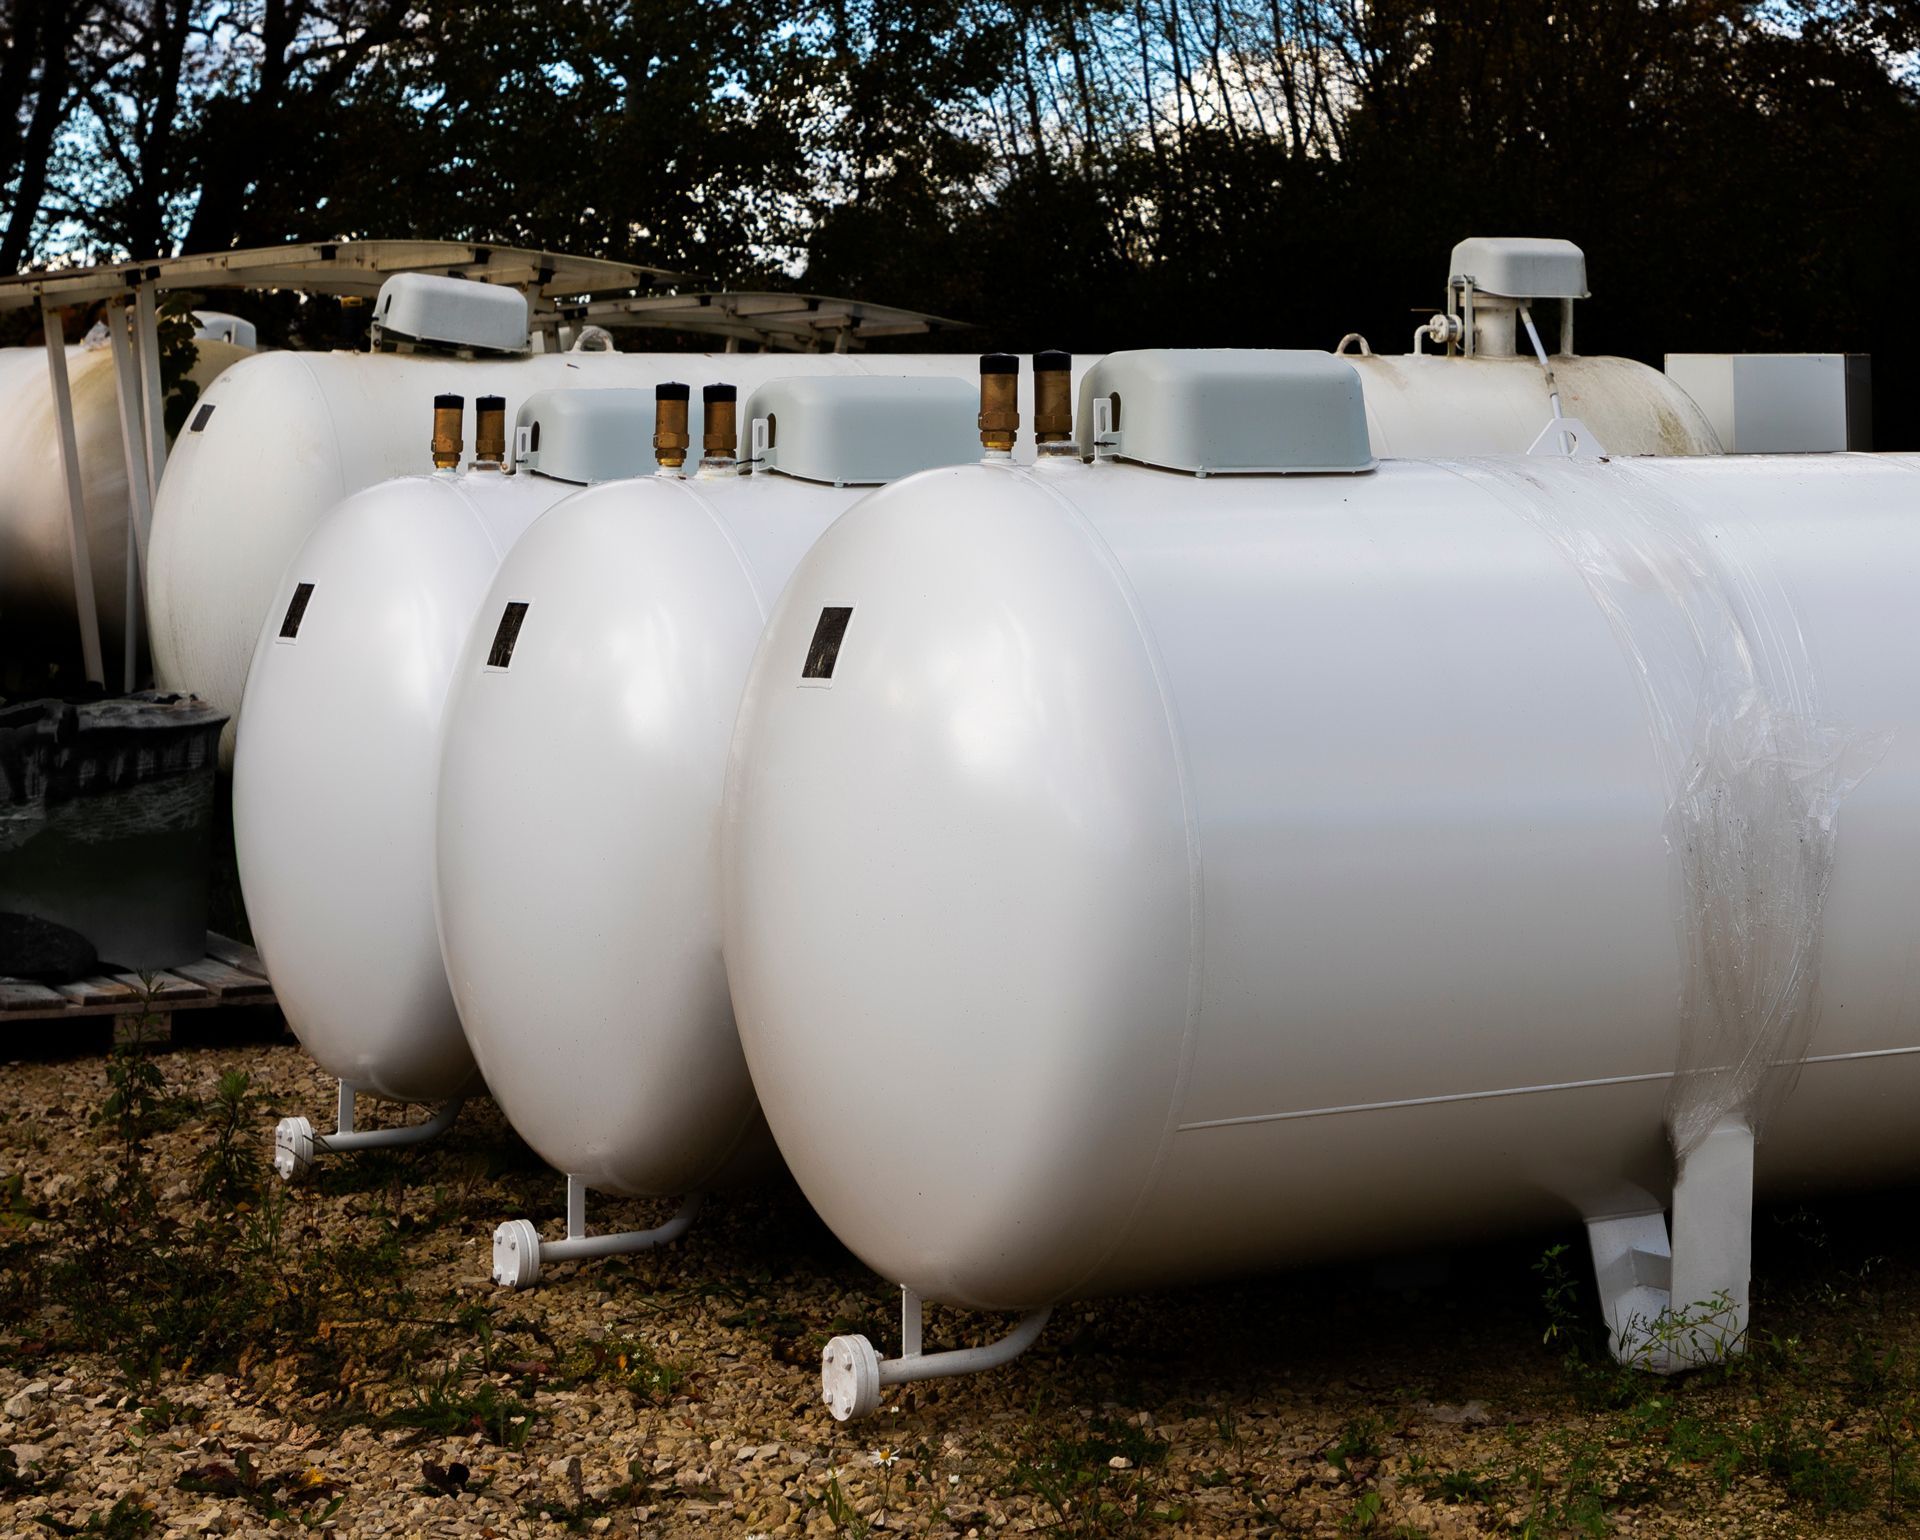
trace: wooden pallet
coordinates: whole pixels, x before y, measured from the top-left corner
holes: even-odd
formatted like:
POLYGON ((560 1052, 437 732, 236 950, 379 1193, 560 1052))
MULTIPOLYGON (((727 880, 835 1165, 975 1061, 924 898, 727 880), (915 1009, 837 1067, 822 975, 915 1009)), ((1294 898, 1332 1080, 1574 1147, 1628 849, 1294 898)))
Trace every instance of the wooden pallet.
POLYGON ((159 1018, 163 1027, 174 1012, 232 1006, 273 1006, 276 1000, 258 953, 251 947, 209 931, 203 958, 146 976, 116 972, 56 986, 0 976, 0 1024, 31 1020, 147 1015, 159 1018))

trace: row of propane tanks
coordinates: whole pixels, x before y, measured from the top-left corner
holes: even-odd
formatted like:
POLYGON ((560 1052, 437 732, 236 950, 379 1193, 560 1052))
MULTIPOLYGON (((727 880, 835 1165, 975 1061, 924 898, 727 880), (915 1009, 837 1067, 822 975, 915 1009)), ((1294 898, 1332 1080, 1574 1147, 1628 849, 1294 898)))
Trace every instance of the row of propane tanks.
MULTIPOLYGON (((67 349, 88 570, 103 658, 134 660, 150 632, 153 671, 165 688, 193 690, 230 716, 236 711, 255 632, 287 562, 321 514, 349 493, 419 467, 419 404, 431 394, 502 395, 511 416, 535 392, 566 386, 650 387, 662 379, 727 379, 745 392, 790 375, 961 377, 968 361, 941 355, 739 354, 715 357, 620 353, 582 343, 570 353, 529 352, 525 299, 512 288, 410 272, 390 277, 374 310, 386 321, 371 352, 259 352, 233 319, 204 315, 193 378, 201 393, 163 464, 148 541, 131 488, 110 349, 67 349), (147 625, 127 608, 145 593, 147 625), (128 582, 136 545, 140 583, 128 582)), ((1584 258, 1566 241, 1479 239, 1460 242, 1451 253, 1445 309, 1419 328, 1412 353, 1376 355, 1356 336, 1340 345, 1364 383, 1373 448, 1383 456, 1524 452, 1541 432, 1554 398, 1616 454, 1691 454, 1756 448, 1857 446, 1866 393, 1849 360, 1833 356, 1670 355, 1665 375, 1628 360, 1572 354, 1572 307, 1588 292, 1584 258), (1557 310, 1560 346, 1550 359, 1534 346, 1557 310)), ((78 661, 76 554, 44 349, 0 349, 0 455, 14 472, 0 489, 0 652, 17 663, 30 651, 78 661)))
POLYGON ((901 1357, 835 1338, 822 1371, 835 1416, 871 1412, 888 1385, 1002 1363, 1069 1297, 1583 1218, 1618 1351, 1658 1369, 1735 1349, 1744 1330, 1751 1194, 1920 1175, 1920 987, 1909 968, 1920 896, 1920 478, 1910 457, 1610 457, 1557 401, 1532 457, 1381 459, 1359 373, 1330 354, 1166 351, 1110 355, 1077 373, 1065 354, 982 358, 977 389, 929 374, 767 379, 750 393, 703 381, 697 453, 688 386, 555 392, 479 402, 463 471, 464 401, 435 401, 434 472, 358 492, 322 519, 285 572, 252 656, 235 757, 235 831, 247 911, 290 1023, 343 1092, 335 1131, 284 1122, 275 1159, 289 1176, 324 1155, 433 1137, 481 1087, 569 1185, 565 1239, 510 1221, 494 1237, 495 1277, 524 1286, 549 1262, 654 1246, 691 1224, 701 1195, 785 1162, 827 1223, 907 1299, 901 1357), (922 1352, 921 1298, 1023 1315, 990 1348, 922 1352), (660 1230, 590 1236, 586 1191, 692 1197, 660 1230), (443 1106, 402 1130, 354 1130, 354 1093, 443 1106))

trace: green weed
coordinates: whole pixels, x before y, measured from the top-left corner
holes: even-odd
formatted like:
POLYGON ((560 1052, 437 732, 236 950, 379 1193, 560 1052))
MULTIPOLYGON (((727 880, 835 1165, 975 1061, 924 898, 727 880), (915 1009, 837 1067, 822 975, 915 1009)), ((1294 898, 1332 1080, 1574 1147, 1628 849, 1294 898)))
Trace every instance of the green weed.
POLYGON ((54 1534, 64 1536, 98 1536, 110 1540, 140 1540, 154 1531, 159 1523, 151 1511, 131 1496, 122 1496, 107 1509, 94 1511, 82 1525, 67 1524, 43 1514, 37 1521, 54 1534))
POLYGON ((463 1360, 414 1392, 412 1403, 391 1408, 381 1420, 386 1426, 414 1430, 418 1437, 444 1437, 480 1432, 491 1444, 517 1451, 524 1448, 535 1422, 533 1407, 486 1379, 467 1390, 462 1382, 468 1364, 463 1360))
POLYGON ((1158 1470, 1168 1457, 1166 1444, 1141 1427, 1097 1417, 1084 1437, 1047 1438, 1015 1461, 1008 1477, 1009 1491, 1036 1496, 1052 1514, 1051 1532, 1062 1535, 1115 1536, 1136 1534, 1151 1524, 1177 1516, 1171 1511, 1154 1507, 1158 1470))

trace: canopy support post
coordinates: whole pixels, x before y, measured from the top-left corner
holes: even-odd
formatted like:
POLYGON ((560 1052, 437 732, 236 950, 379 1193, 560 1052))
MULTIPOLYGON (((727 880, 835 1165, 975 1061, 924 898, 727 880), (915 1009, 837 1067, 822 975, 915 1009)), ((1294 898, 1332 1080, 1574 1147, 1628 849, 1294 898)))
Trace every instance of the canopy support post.
MULTIPOLYGON (((151 280, 137 286, 134 313, 134 333, 144 400, 148 485, 156 496, 167 457, 161 365, 157 329, 157 283, 151 280)), ((142 534, 142 558, 145 562, 144 528, 142 534)))
POLYGON ((61 312, 58 306, 43 300, 42 312, 49 371, 69 515, 70 559, 84 670, 88 680, 105 688, 105 674, 88 535, 88 529, 61 312))
POLYGON ((125 559, 124 690, 130 693, 135 689, 140 618, 141 576, 146 567, 152 504, 135 347, 128 333, 137 329, 134 303, 109 308, 107 320, 128 489, 128 524, 125 559))

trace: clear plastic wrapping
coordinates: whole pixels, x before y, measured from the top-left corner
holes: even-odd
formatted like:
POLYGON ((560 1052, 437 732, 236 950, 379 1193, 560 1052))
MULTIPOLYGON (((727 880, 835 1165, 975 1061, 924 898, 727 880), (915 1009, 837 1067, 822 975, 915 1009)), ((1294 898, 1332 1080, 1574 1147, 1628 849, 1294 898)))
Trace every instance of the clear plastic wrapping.
POLYGON ((1643 697, 1668 799, 1665 826, 1684 969, 1676 1067, 1666 1118, 1676 1157, 1688 1154, 1722 1121, 1741 1119, 1758 1135, 1807 1056, 1817 1023, 1824 908, 1832 869, 1836 813, 1877 755, 1881 745, 1854 737, 1822 714, 1806 639, 1779 575, 1745 555, 1752 543, 1729 537, 1706 506, 1687 496, 1681 477, 1656 465, 1533 459, 1459 463, 1452 468, 1496 495, 1555 545, 1577 569, 1630 661, 1643 697))

